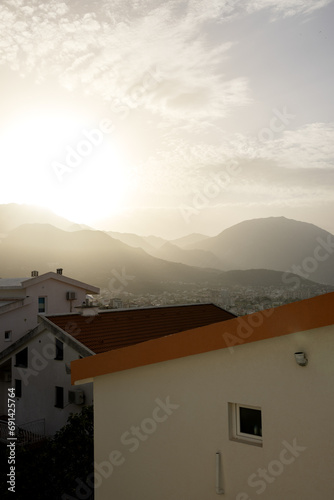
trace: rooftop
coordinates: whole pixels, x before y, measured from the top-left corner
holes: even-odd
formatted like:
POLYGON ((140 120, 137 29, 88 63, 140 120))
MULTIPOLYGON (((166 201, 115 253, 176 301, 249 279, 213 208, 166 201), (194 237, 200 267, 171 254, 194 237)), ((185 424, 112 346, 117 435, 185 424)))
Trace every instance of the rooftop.
POLYGON ((43 274, 29 277, 19 278, 4 278, 0 279, 0 289, 24 289, 29 286, 37 284, 50 279, 60 281, 69 285, 75 286, 81 288, 85 290, 89 293, 96 294, 100 292, 100 289, 96 287, 82 282, 72 278, 67 277, 62 274, 52 272, 48 272, 43 274))
POLYGON ((66 332, 70 334, 77 340, 96 353, 100 353, 133 345, 172 334, 210 324, 230 320, 236 316, 212 304, 197 304, 195 305, 173 306, 137 309, 131 309, 104 311, 95 316, 86 316, 78 314, 47 316, 47 319, 66 332))
POLYGON ((72 384, 78 384, 91 381, 94 377, 156 363, 231 347, 254 342, 261 341, 303 331, 312 330, 334 324, 334 292, 304 300, 284 305, 279 307, 257 312, 246 316, 228 319, 222 323, 215 323, 180 331, 174 335, 157 338, 136 345, 132 345, 71 362, 72 378, 72 384))
POLYGON ((0 288, 5 288, 3 289, 12 288, 22 288, 22 283, 25 281, 29 280, 31 278, 24 277, 26 278, 8 278, 2 279, 0 277, 0 288))

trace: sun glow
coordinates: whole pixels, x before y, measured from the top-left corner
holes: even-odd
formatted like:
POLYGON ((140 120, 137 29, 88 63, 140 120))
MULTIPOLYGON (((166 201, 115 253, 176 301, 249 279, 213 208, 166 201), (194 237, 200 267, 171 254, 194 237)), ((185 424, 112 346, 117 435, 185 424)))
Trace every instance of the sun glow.
POLYGON ((8 203, 15 199, 19 203, 25 203, 45 207, 71 220, 88 224, 111 213, 119 211, 129 190, 133 185, 133 178, 129 167, 125 162, 112 137, 110 124, 101 122, 96 126, 86 126, 72 116, 48 115, 40 115, 26 118, 0 134, 0 143, 2 155, 2 172, 3 186, 1 203, 8 203))

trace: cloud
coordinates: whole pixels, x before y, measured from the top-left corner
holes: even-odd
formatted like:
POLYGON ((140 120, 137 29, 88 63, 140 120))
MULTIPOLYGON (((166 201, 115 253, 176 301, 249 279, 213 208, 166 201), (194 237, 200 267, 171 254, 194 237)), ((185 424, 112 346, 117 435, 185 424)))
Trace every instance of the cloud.
POLYGON ((287 168, 310 169, 334 169, 334 122, 332 123, 316 123, 308 124, 296 130, 287 130, 283 132, 281 137, 260 145, 259 145, 258 155, 263 158, 265 157, 274 159, 280 165, 287 168))
POLYGON ((334 155, 334 123, 316 123, 303 126, 296 130, 289 130, 282 133, 277 138, 264 142, 257 137, 234 134, 224 135, 219 143, 209 143, 202 140, 193 143, 170 134, 163 147, 141 167, 140 174, 150 192, 166 196, 171 192, 180 205, 185 204, 191 206, 195 193, 205 194, 207 206, 226 206, 240 199, 246 204, 251 202, 272 204, 279 203, 297 206, 334 201, 333 185, 334 181, 333 159, 334 155))
POLYGON ((207 3, 200 0, 170 0, 166 2, 113 0, 101 2, 85 2, 70 5, 60 1, 41 3, 36 0, 27 5, 21 0, 5 0, 0 7, 0 63, 5 64, 23 76, 33 72, 38 82, 48 78, 56 78, 62 86, 70 90, 78 89, 88 94, 100 96, 108 102, 117 99, 131 107, 135 105, 130 95, 134 88, 140 86, 145 75, 154 68, 159 68, 161 79, 158 85, 141 97, 139 104, 153 113, 171 120, 217 118, 227 116, 235 107, 246 106, 251 102, 249 83, 245 74, 229 78, 224 74, 224 67, 233 46, 231 42, 215 43, 209 41, 207 22, 219 23, 232 17, 266 9, 280 16, 305 15, 328 4, 330 0, 314 1, 288 0, 277 2, 270 0, 255 0, 245 3, 235 0, 213 0, 207 3))
POLYGON ((261 10, 265 9, 269 9, 273 11, 273 20, 275 20, 279 17, 290 17, 296 15, 308 15, 312 13, 316 10, 320 9, 330 4, 333 0, 319 0, 315 2, 314 0, 279 0, 281 1, 273 0, 252 0, 251 2, 247 2, 246 10, 250 13, 261 10))

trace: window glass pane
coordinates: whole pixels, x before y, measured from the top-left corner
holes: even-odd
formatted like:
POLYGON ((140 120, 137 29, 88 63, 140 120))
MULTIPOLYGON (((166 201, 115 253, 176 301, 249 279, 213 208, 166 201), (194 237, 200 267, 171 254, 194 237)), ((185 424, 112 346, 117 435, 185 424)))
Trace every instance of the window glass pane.
POLYGON ((12 335, 12 331, 10 330, 6 331, 5 332, 5 340, 11 340, 12 335))
POLYGON ((39 297, 38 300, 38 312, 41 313, 46 312, 45 304, 46 300, 45 302, 45 297, 39 297))
POLYGON ((18 379, 15 379, 15 396, 18 397, 22 397, 22 381, 18 379))
POLYGON ((243 433, 258 436, 262 436, 262 427, 261 410, 253 409, 251 408, 239 407, 240 427, 240 432, 243 433))
POLYGON ((56 352, 55 359, 58 360, 63 360, 63 342, 62 342, 58 339, 56 339, 56 352))
POLYGON ((26 348, 16 354, 16 357, 15 366, 20 367, 27 368, 28 364, 28 348, 26 348))
POLYGON ((56 397, 55 406, 59 408, 63 408, 64 404, 63 399, 63 387, 56 386, 55 388, 56 392, 55 395, 56 397))

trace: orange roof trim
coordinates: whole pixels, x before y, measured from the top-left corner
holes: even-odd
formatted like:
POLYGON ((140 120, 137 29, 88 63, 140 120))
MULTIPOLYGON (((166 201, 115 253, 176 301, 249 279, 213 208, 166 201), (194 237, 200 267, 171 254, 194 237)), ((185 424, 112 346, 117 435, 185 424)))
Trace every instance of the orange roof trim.
POLYGON ((297 332, 304 331, 334 324, 334 292, 308 299, 244 316, 184 331, 120 349, 114 350, 71 362, 72 383, 102 375, 146 365, 203 353, 281 336, 297 332))

